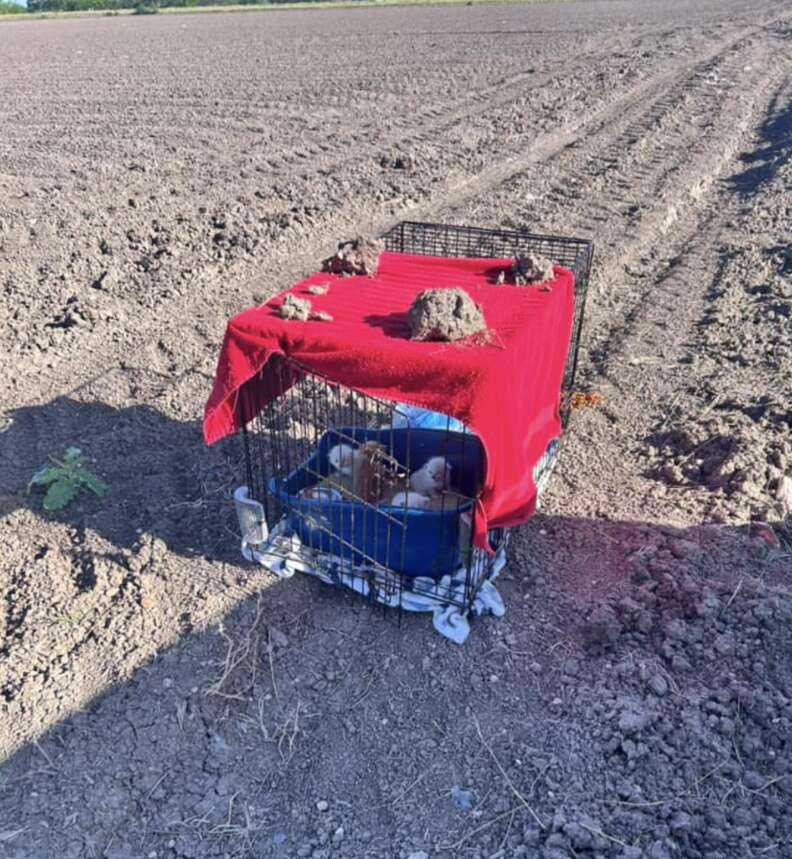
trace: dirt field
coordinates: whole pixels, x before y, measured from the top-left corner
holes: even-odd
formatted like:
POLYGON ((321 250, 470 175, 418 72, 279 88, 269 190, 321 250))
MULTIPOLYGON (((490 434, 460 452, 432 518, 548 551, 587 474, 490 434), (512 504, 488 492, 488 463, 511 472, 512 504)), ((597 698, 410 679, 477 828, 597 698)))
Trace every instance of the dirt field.
POLYGON ((583 0, 530 6, 342 10, 0 23, 0 858, 5 859, 197 859, 201 857, 428 858, 585 857, 747 859, 792 857, 792 541, 777 487, 792 471, 792 19, 788 3, 765 0, 583 0), (240 480, 241 449, 233 440, 205 450, 199 424, 226 318, 312 270, 339 238, 419 218, 591 236, 598 247, 584 339, 581 385, 604 394, 604 406, 576 414, 543 513, 516 532, 505 580, 506 618, 479 621, 462 649, 438 637, 425 616, 383 621, 363 604, 302 577, 280 582, 240 561, 230 494, 240 480), (24 488, 37 466, 74 443, 89 453, 112 494, 49 516, 24 488))

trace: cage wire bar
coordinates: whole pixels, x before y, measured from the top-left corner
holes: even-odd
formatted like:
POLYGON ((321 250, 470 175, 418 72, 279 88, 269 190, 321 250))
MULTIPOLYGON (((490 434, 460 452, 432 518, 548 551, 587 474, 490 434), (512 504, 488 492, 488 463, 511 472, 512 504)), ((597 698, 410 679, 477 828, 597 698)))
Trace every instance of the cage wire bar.
MULTIPOLYGON (((263 408, 242 428, 247 484, 235 493, 246 555, 283 576, 299 571, 312 573, 327 583, 345 585, 385 609, 432 611, 436 629, 459 642, 467 636, 467 617, 486 613, 503 614, 503 607, 492 581, 504 565, 509 536, 508 528, 490 531, 491 555, 472 545, 472 514, 483 481, 484 453, 478 439, 449 416, 438 429, 412 428, 400 405, 346 388, 305 369, 288 357, 272 356, 264 370, 282 394, 263 408), (450 484, 427 511, 361 497, 353 457, 351 474, 340 476, 331 464, 331 451, 336 444, 362 449, 366 442, 377 442, 390 470, 402 480, 426 462, 428 455, 442 457, 451 464, 450 484), (252 540, 245 533, 245 507, 261 527, 252 540)), ((457 257, 516 257, 535 251, 574 271, 576 286, 574 321, 563 386, 568 392, 574 382, 586 294, 594 249, 589 241, 511 231, 404 222, 382 235, 386 250, 414 254, 457 257)), ((238 405, 240 417, 257 412, 248 389, 240 389, 238 405)))

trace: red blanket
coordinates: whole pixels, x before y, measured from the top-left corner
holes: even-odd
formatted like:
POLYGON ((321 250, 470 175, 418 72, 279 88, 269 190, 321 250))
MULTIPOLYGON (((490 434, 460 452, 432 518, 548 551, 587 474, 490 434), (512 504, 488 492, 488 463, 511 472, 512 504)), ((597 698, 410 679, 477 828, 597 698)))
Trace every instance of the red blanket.
POLYGON ((241 428, 236 394, 243 385, 252 386, 259 409, 278 393, 258 374, 272 354, 283 354, 328 380, 389 401, 402 402, 451 415, 470 427, 482 441, 487 461, 484 484, 476 509, 474 536, 477 547, 488 548, 487 529, 518 524, 533 515, 537 496, 533 472, 551 440, 560 435, 559 396, 573 319, 575 281, 570 271, 556 266, 556 278, 541 288, 493 284, 498 272, 510 264, 510 260, 440 258, 384 252, 376 276, 339 277, 322 273, 311 276, 287 291, 311 301, 313 309, 329 312, 335 321, 285 321, 276 312, 286 292, 264 305, 244 312, 229 321, 204 419, 204 436, 208 445, 241 428), (415 295, 426 288, 462 286, 481 307, 491 332, 488 343, 411 342, 406 315, 415 295), (327 295, 309 295, 307 285, 327 282, 331 284, 327 295))

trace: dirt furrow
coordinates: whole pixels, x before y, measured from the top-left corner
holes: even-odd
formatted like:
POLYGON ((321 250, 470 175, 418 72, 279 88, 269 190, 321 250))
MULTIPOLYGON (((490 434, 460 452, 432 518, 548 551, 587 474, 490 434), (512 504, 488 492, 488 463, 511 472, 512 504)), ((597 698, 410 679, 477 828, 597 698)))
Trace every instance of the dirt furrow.
POLYGON ((441 859, 723 859, 788 858, 792 706, 790 568, 776 493, 792 466, 789 211, 792 81, 789 10, 779 3, 696 0, 587 2, 520 7, 274 14, 270 17, 197 16, 146 21, 48 22, 18 30, 43 60, 0 80, 20 152, 0 148, 0 291, 6 352, 0 384, 0 702, 5 707, 0 742, 0 843, 3 859, 244 859, 437 857, 441 859), (301 576, 282 583, 240 562, 229 495, 243 471, 235 443, 203 448, 199 420, 225 318, 312 268, 337 237, 424 215, 431 219, 593 236, 599 248, 584 344, 582 381, 605 395, 603 406, 576 414, 542 512, 514 533, 509 565, 497 584, 508 606, 505 618, 478 620, 464 649, 438 641, 422 616, 382 622, 360 603, 301 576), (47 515, 23 487, 48 455, 77 442, 113 489, 103 501, 82 497, 63 515, 47 515), (413 171, 378 163, 398 153, 419 158, 413 171), (90 71, 94 89, 74 87, 90 71))
MULTIPOLYGON (((407 196, 407 209, 400 201, 401 190, 374 204, 357 205, 352 213, 347 203, 349 193, 358 197, 366 194, 366 186, 374 181, 372 177, 354 190, 355 186, 335 176, 332 181, 338 189, 345 188, 332 206, 318 198, 316 207, 297 209, 285 215, 272 213, 273 230, 266 249, 266 274, 257 277, 256 289, 267 294, 269 284, 282 284, 310 266, 320 254, 319 249, 330 245, 331 237, 357 230, 364 224, 378 229, 392 220, 395 211, 401 215, 420 216, 427 208, 413 208, 414 200, 407 196)), ((607 127, 619 118, 626 108, 668 85, 677 84, 686 71, 674 71, 640 84, 619 97, 600 113, 581 114, 582 125, 552 132, 534 139, 528 154, 515 160, 499 156, 492 167, 487 167, 473 179, 450 185, 445 181, 431 192, 432 210, 438 207, 438 195, 447 208, 455 202, 479 197, 487 187, 497 186, 529 169, 529 165, 545 162, 575 142, 591 135, 597 127, 607 127)), ((110 354, 106 352, 107 336, 100 331, 107 326, 101 324, 95 332, 91 316, 97 314, 110 318, 121 311, 118 298, 104 297, 104 274, 98 274, 99 291, 85 294, 100 306, 96 309, 78 307, 72 308, 67 303, 48 325, 52 326, 40 341, 45 351, 40 354, 33 350, 31 364, 49 364, 47 338, 67 331, 67 337, 60 336, 58 343, 72 351, 80 344, 80 351, 61 365, 70 378, 74 373, 65 366, 77 364, 84 348, 99 356, 119 354, 118 346, 111 346, 110 354), (80 319, 80 310, 87 319, 80 319)), ((178 306, 182 314, 190 306, 191 296, 203 296, 201 280, 212 272, 198 270, 198 283, 177 278, 168 288, 156 293, 157 318, 167 317, 171 306, 178 306)), ((167 263, 169 256, 170 229, 155 222, 155 231, 149 240, 142 231, 131 238, 143 254, 139 264, 146 264, 144 275, 157 277, 158 262, 151 264, 151 260, 160 259, 167 263)), ((240 306, 240 297, 250 288, 244 280, 231 290, 225 289, 221 298, 229 313, 240 306)), ((252 259, 261 259, 259 250, 255 250, 242 269, 235 265, 228 266, 226 277, 238 279, 252 259)), ((741 31, 710 53, 716 57, 747 36, 741 31)), ((223 227, 237 216, 232 214, 215 216, 221 243, 217 246, 223 253, 223 227)), ((295 201, 306 197, 289 183, 288 194, 295 201)), ((29 314, 40 314, 40 298, 31 304, 29 314)), ((136 301, 144 300, 147 293, 138 292, 133 294, 136 301)), ((49 367, 47 373, 56 389, 56 376, 49 367)), ((692 68, 705 67, 708 60, 706 56, 692 68)), ((145 312, 140 324, 147 325, 145 312)), ((20 324, 31 316, 20 316, 20 324)))
MULTIPOLYGON (((719 61, 742 43, 749 41, 771 24, 767 22, 755 27, 747 28, 734 33, 707 52, 680 66, 675 65, 628 90, 614 103, 606 105, 602 110, 582 115, 580 125, 539 138, 526 154, 503 163, 495 164, 478 176, 464 183, 444 199, 440 205, 444 211, 453 211, 455 207, 480 197, 489 189, 505 186, 513 180, 527 179, 534 164, 549 161, 566 150, 582 144, 593 149, 592 141, 611 134, 612 127, 622 125, 625 112, 639 115, 634 133, 640 137, 655 120, 654 115, 647 115, 645 103, 672 102, 676 99, 674 92, 688 81, 709 70, 710 65, 719 61)), ((623 141, 607 141, 614 152, 623 154, 623 141)), ((627 128, 624 139, 634 142, 627 128)), ((664 103, 657 108, 659 114, 664 113, 664 103)), ((579 153, 575 152, 570 157, 576 159, 579 153)))
MULTIPOLYGON (((597 229, 598 257, 593 286, 606 310, 604 324, 588 323, 587 351, 599 365, 618 349, 618 344, 654 286, 653 270, 675 256, 675 246, 682 246, 699 227, 696 216, 712 183, 729 164, 747 129, 764 108, 751 93, 767 91, 788 72, 782 45, 768 58, 764 39, 751 36, 732 41, 719 52, 662 86, 657 83, 642 98, 624 106, 620 117, 605 121, 584 138, 536 168, 517 175, 474 204, 481 223, 495 223, 490 211, 511 211, 510 224, 559 234, 590 235, 597 229)), ((449 217, 458 218, 457 210, 450 209, 449 217)))

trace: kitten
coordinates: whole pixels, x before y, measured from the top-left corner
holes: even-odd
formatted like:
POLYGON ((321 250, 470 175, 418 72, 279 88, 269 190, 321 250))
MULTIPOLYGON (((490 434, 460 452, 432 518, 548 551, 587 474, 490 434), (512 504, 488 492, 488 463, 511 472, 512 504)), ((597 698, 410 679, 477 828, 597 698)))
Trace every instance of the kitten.
POLYGON ((419 469, 412 474, 409 481, 410 489, 429 498, 439 495, 448 488, 451 475, 451 466, 443 456, 435 456, 430 459, 419 469))

